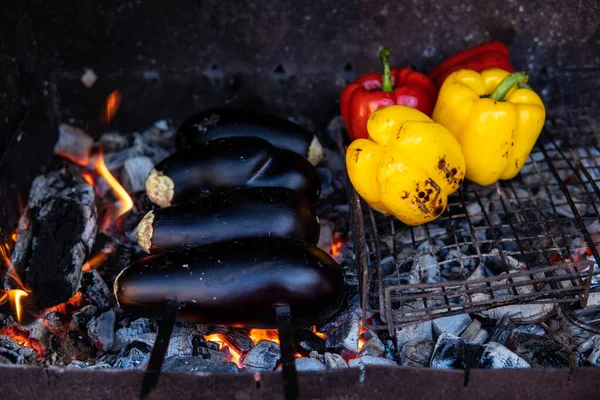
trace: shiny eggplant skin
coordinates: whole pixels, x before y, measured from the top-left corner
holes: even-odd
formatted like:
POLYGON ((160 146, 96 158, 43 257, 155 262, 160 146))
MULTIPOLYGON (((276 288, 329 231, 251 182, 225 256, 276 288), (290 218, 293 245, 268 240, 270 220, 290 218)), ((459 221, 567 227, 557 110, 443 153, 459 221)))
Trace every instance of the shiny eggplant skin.
POLYGON ((247 136, 259 137, 268 141, 278 148, 292 151, 305 158, 309 158, 309 150, 315 143, 316 137, 305 128, 288 120, 266 113, 234 108, 229 109, 225 108, 204 111, 193 115, 181 124, 176 133, 178 151, 196 144, 224 137, 247 136))
POLYGON ((317 244, 320 232, 319 220, 314 206, 301 194, 287 188, 277 187, 237 188, 236 189, 215 193, 194 202, 180 204, 151 211, 151 229, 144 227, 146 216, 140 224, 138 231, 138 243, 148 252, 154 254, 189 247, 196 247, 227 240, 255 237, 281 237, 305 241, 311 244, 317 244), (145 233, 151 237, 139 237, 145 233))
POLYGON ((149 256, 127 267, 117 278, 114 285, 115 295, 122 310, 126 313, 141 317, 161 319, 167 300, 178 300, 183 306, 178 316, 179 320, 194 323, 222 325, 238 327, 276 328, 275 306, 286 304, 290 305, 293 327, 305 327, 320 323, 331 317, 342 305, 345 295, 345 283, 341 268, 328 254, 316 247, 306 243, 282 238, 252 238, 217 243, 201 247, 149 256))
POLYGON ((163 206, 195 200, 204 195, 214 192, 240 187, 285 187, 301 193, 311 201, 317 200, 320 192, 320 179, 314 166, 297 154, 287 150, 278 149, 265 140, 255 137, 230 137, 202 143, 170 156, 158 163, 150 174, 146 183, 146 192, 151 201, 163 206), (152 189, 165 187, 162 183, 152 186, 153 178, 158 179, 169 179, 170 192, 166 201, 156 201, 156 193, 152 193, 152 189))

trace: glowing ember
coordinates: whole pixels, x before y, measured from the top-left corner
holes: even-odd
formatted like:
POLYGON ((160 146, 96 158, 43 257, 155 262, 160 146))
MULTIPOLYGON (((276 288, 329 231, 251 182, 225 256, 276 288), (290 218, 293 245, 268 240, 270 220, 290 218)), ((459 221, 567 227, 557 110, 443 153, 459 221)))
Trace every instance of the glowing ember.
POLYGON ((29 338, 29 333, 21 330, 14 326, 10 326, 10 327, 0 330, 0 334, 5 335, 13 339, 19 344, 23 346, 29 347, 33 349, 41 356, 43 355, 43 351, 41 345, 38 340, 29 338))
POLYGON ((360 352, 366 341, 362 335, 363 333, 367 331, 363 326, 362 324, 362 320, 359 320, 359 335, 358 348, 358 352, 360 352))
POLYGON ((51 312, 58 312, 62 314, 68 314, 70 310, 75 310, 80 308, 84 305, 84 300, 81 292, 77 292, 75 295, 65 302, 56 306, 44 309, 42 314, 47 314, 51 312))
POLYGON ((336 257, 340 255, 342 246, 347 242, 342 238, 342 234, 337 232, 336 232, 333 237, 332 243, 331 247, 328 252, 333 256, 336 257))
MULTIPOLYGON (((23 308, 21 302, 23 298, 28 296, 29 290, 24 285, 20 279, 12 263, 10 255, 12 247, 9 243, 0 244, 0 259, 7 267, 7 271, 6 275, 11 282, 12 286, 16 284, 17 288, 5 291, 0 291, 3 293, 0 297, 0 305, 6 301, 9 300, 15 312, 18 321, 20 324, 23 313, 23 308)), ((17 235, 15 232, 12 236, 12 240, 16 242, 17 235)))
POLYGON ((280 344, 278 330, 274 329, 252 329, 249 334, 250 337, 253 341, 255 345, 261 340, 268 340, 280 344))
POLYGON ((118 89, 110 93, 106 100, 105 109, 104 119, 108 124, 119 110, 121 103, 121 95, 118 89))
POLYGON ((100 153, 96 158, 95 164, 95 168, 98 174, 103 177, 111 188, 115 193, 121 204, 120 208, 115 217, 115 219, 127 212, 133 208, 133 202, 131 198, 127 192, 119 182, 113 176, 105 165, 102 153, 100 153))
POLYGON ((316 326, 313 326, 312 331, 315 335, 323 339, 325 339, 328 337, 325 334, 317 331, 316 326))
POLYGON ((95 184, 94 179, 91 173, 87 172, 84 172, 81 174, 84 179, 90 186, 94 187, 95 184))
POLYGON ((214 342, 219 344, 219 348, 222 350, 226 350, 231 354, 231 359, 225 361, 230 361, 235 363, 239 368, 243 367, 241 359, 241 355, 232 345, 228 343, 224 335, 216 333, 218 334, 205 335, 205 339, 208 341, 214 342))
POLYGON ((82 269, 84 272, 96 269, 102 265, 106 260, 117 248, 112 244, 105 246, 100 252, 93 256, 83 265, 82 269))

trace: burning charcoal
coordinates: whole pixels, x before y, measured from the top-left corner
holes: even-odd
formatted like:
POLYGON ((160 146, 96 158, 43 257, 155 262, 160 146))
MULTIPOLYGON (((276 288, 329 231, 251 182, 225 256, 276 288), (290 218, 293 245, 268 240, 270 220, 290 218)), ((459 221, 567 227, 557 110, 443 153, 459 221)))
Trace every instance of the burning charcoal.
POLYGON ((322 326, 318 330, 326 335, 326 349, 346 349, 352 352, 356 353, 358 348, 359 328, 359 321, 361 312, 360 307, 356 306, 344 311, 336 316, 333 320, 322 326))
POLYGON ((192 356, 193 353, 192 336, 195 330, 190 327, 184 326, 175 326, 169 344, 168 348, 167 357, 176 356, 192 356))
POLYGON ((348 366, 346 362, 341 355, 333 353, 326 352, 324 355, 324 363, 327 369, 334 369, 347 368, 348 366))
POLYGON ((150 158, 143 156, 139 156, 128 159, 124 164, 121 176, 121 182, 128 193, 137 193, 145 190, 145 181, 154 166, 154 164, 150 158))
POLYGON ((385 347, 383 343, 379 338, 376 333, 368 330, 361 334, 360 339, 364 341, 364 343, 359 352, 361 356, 365 355, 369 355, 377 357, 381 356, 385 352, 385 347))
POLYGON ((458 336, 468 327, 471 322, 471 317, 467 314, 460 314, 446 317, 438 318, 432 321, 433 332, 435 333, 436 337, 444 333, 448 333, 453 335, 458 336))
POLYGON ((433 339, 433 335, 432 322, 430 321, 420 323, 411 325, 396 329, 396 341, 399 351, 407 343, 419 339, 433 339))
POLYGON ((306 352, 316 351, 321 353, 325 351, 326 347, 326 340, 318 336, 313 332, 309 329, 303 329, 297 334, 295 342, 300 349, 297 350, 301 351, 306 352))
POLYGON ((65 124, 60 124, 58 129, 59 133, 58 140, 54 148, 54 153, 80 164, 86 164, 89 158, 90 152, 94 142, 93 138, 84 131, 78 128, 65 124))
POLYGON ((318 242, 317 246, 324 251, 327 251, 331 249, 333 241, 333 237, 335 229, 335 224, 328 220, 324 218, 319 218, 320 229, 320 233, 318 242))
POLYGON ((116 317, 114 312, 112 309, 103 313, 97 318, 92 318, 87 325, 87 333, 91 343, 97 348, 104 351, 109 351, 113 345, 114 339, 114 328, 116 317))
POLYGON ((503 306, 480 312, 481 315, 487 318, 494 319, 501 319, 504 315, 508 315, 515 323, 535 323, 547 319, 555 313, 554 304, 544 303, 542 304, 519 304, 503 306))
POLYGON ((515 326, 509 318, 507 313, 497 322, 494 331, 490 339, 490 342, 494 342, 499 344, 506 345, 511 337, 513 333, 515 326))
POLYGON ((165 359, 162 371, 167 372, 200 372, 235 373, 239 371, 235 363, 229 362, 224 362, 208 360, 202 358, 190 356, 173 356, 165 359))
POLYGON ((209 333, 221 333, 225 337, 226 341, 230 346, 234 348, 239 352, 245 353, 250 351, 254 347, 254 343, 248 335, 249 331, 244 329, 240 329, 216 326, 210 328, 209 333))
POLYGON ((271 371, 275 369, 280 357, 280 348, 278 344, 267 340, 261 340, 256 345, 246 356, 243 362, 243 366, 249 371, 252 372, 271 371))
POLYGON ((472 343, 483 344, 487 338, 488 335, 486 330, 481 329, 481 323, 478 319, 473 319, 469 325, 463 332, 460 336, 464 340, 472 343))
POLYGON ((514 334, 512 347, 514 347, 514 352, 525 360, 535 368, 567 368, 572 367, 576 359, 574 354, 567 345, 562 342, 554 335, 547 335, 541 336, 519 332, 514 334))
POLYGON ((442 333, 436 343, 430 364, 431 368, 448 369, 468 369, 475 368, 478 364, 484 350, 483 346, 476 344, 468 343, 459 337, 446 333, 442 333))
POLYGON ((483 346, 485 349, 478 366, 479 368, 498 369, 529 368, 531 367, 529 363, 502 345, 494 342, 491 342, 483 346))
MULTIPOLYGON (((33 182, 27 207, 24 211, 19 222, 18 237, 14 250, 12 262, 23 283, 33 291, 27 298, 40 308, 47 308, 69 300, 75 293, 79 285, 84 260, 89 254, 93 246, 96 230, 96 207, 94 201, 94 190, 81 177, 73 175, 65 170, 62 170, 39 176, 33 182)), ((12 282, 7 283, 12 287, 12 282)))
POLYGON ((396 347, 393 341, 389 339, 384 341, 384 345, 385 349, 384 354, 385 358, 395 361, 396 361, 396 356, 397 352, 396 347))
POLYGON ((542 336, 546 334, 546 331, 541 326, 533 324, 529 324, 527 325, 521 325, 516 327, 513 331, 514 332, 512 333, 517 332, 532 334, 542 336))
MULTIPOLYGON (((203 335, 196 333, 192 334, 192 342, 193 350, 192 355, 196 357, 201 356, 200 352, 204 349, 212 350, 218 352, 220 347, 218 343, 212 342, 205 339, 203 335)), ((211 358, 209 357, 202 357, 205 358, 211 358)))
POLYGON ((155 331, 154 327, 150 320, 145 318, 140 318, 131 322, 128 327, 124 327, 117 330, 115 336, 115 340, 112 349, 114 351, 119 351, 129 343, 135 338, 143 334, 150 333, 155 331))
MULTIPOLYGON (((19 344, 13 339, 5 335, 0 335, 0 354, 6 351, 11 353, 5 353, 4 357, 9 360, 14 359, 11 363, 18 364, 37 364, 38 353, 30 347, 23 346, 19 344), (15 357, 11 357, 13 353, 15 357)), ((2 363, 0 360, 0 364, 2 363)))
POLYGON ((108 287, 96 269, 83 273, 81 281, 81 292, 88 302, 96 306, 101 313, 113 307, 114 301, 114 294, 108 287))
POLYGON ((419 339, 405 344, 402 349, 401 356, 401 365, 415 367, 429 367, 431 362, 432 355, 434 350, 435 344, 432 340, 426 339, 419 339))
POLYGON ((325 370, 325 365, 321 362, 315 359, 311 358, 295 358, 295 363, 297 371, 318 371, 325 370))
POLYGON ((151 354, 145 353, 136 348, 132 348, 125 357, 120 357, 115 363, 114 367, 120 369, 139 369, 144 368, 147 363, 151 354))
POLYGON ((128 136, 115 132, 107 132, 102 135, 99 141, 100 146, 104 152, 106 154, 119 151, 124 149, 130 146, 130 140, 128 136))
POLYGON ((348 366, 352 368, 358 367, 363 370, 366 365, 372 365, 395 366, 399 366, 395 361, 389 360, 385 358, 376 357, 368 355, 366 355, 358 358, 352 359, 348 361, 348 366))
POLYGON ((87 330, 87 325, 91 318, 95 315, 97 311, 97 307, 93 305, 88 305, 73 313, 68 329, 71 331, 83 332, 87 330))
POLYGON ((65 337, 66 333, 65 324, 63 320, 64 316, 59 312, 55 311, 47 314, 43 316, 47 328, 51 331, 53 335, 61 339, 65 337))

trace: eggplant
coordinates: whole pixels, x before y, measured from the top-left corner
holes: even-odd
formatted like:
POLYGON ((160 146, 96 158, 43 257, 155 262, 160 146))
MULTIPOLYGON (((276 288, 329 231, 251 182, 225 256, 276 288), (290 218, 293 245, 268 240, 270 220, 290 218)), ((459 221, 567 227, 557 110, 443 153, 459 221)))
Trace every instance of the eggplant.
POLYGON ((301 193, 311 201, 316 201, 320 192, 320 179, 314 166, 301 156, 293 152, 276 148, 266 140, 256 137, 229 137, 199 144, 165 158, 151 171, 146 181, 146 194, 152 202, 162 207, 195 200, 208 194, 238 187, 285 187, 301 193))
POLYGON ((345 298, 345 283, 341 268, 327 253, 308 243, 282 238, 248 238, 211 244, 205 246, 148 256, 124 269, 115 280, 114 291, 119 305, 124 312, 140 317, 161 319, 168 300, 178 300, 182 306, 178 316, 178 320, 192 323, 222 325, 235 327, 276 328, 275 307, 281 305, 290 305, 293 326, 298 328, 310 326, 324 322, 339 310, 345 298))
POLYGON ((188 247, 195 247, 226 240, 254 237, 282 237, 305 241, 312 244, 317 244, 320 232, 319 220, 314 206, 302 195, 288 188, 272 187, 258 187, 235 189, 215 193, 195 202, 185 203, 163 208, 148 212, 138 226, 136 234, 138 243, 147 253, 156 253, 188 247))
POLYGON ((178 150, 182 150, 193 145, 203 142, 226 137, 246 136, 259 137, 268 141, 278 148, 292 151, 307 159, 312 165, 317 165, 323 157, 323 149, 317 137, 303 127, 290 121, 271 114, 235 108, 228 109, 214 109, 194 114, 181 124, 176 133, 178 150))

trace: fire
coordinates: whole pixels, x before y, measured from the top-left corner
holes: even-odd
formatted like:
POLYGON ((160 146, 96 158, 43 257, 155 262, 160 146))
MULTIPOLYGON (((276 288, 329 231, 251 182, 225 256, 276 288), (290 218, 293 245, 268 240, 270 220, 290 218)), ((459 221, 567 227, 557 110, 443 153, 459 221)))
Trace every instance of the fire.
POLYGON ((120 201, 121 205, 115 217, 115 219, 124 214, 133 208, 133 201, 127 192, 123 187, 114 177, 110 172, 104 163, 104 159, 101 152, 96 158, 95 167, 96 172, 105 179, 108 184, 115 193, 117 197, 120 201))
POLYGON ((312 331, 315 335, 323 339, 325 339, 328 337, 325 334, 317 331, 316 326, 313 326, 312 331))
MULTIPOLYGON (((23 314, 23 308, 21 302, 22 298, 27 297, 30 291, 25 286, 20 279, 12 263, 10 255, 12 247, 10 243, 3 243, 0 247, 0 258, 7 267, 7 276, 13 284, 17 286, 17 288, 5 291, 0 298, 0 304, 4 303, 8 299, 15 311, 18 322, 21 322, 21 318, 23 314)), ((16 243, 17 234, 16 232, 11 235, 11 239, 16 243)))
POLYGON ((65 302, 53 307, 47 308, 43 310, 43 314, 47 314, 51 312, 58 312, 62 314, 68 314, 69 308, 70 310, 81 308, 83 305, 83 297, 81 293, 82 292, 78 292, 65 302))
POLYGON ((105 112, 104 116, 104 120, 109 123, 119 110, 121 103, 122 98, 119 90, 117 89, 110 93, 106 100, 104 112, 105 112))
POLYGON ((31 339, 28 332, 22 331, 15 326, 11 326, 0 330, 0 334, 5 335, 13 339, 19 344, 23 346, 29 347, 33 349, 41 356, 43 355, 43 350, 39 341, 35 339, 31 339))
POLYGON ((252 329, 249 334, 249 336, 253 341, 255 345, 261 340, 268 340, 280 344, 278 330, 274 329, 252 329))
POLYGON ((111 244, 105 247, 98 253, 93 256, 83 265, 82 269, 84 272, 96 269, 101 266, 112 253, 116 250, 115 246, 111 244))
POLYGON ((81 174, 84 179, 90 186, 94 187, 95 184, 94 179, 91 173, 87 172, 84 172, 81 174))
POLYGON ((8 292, 9 299, 12 305, 15 310, 17 320, 20 324, 21 320, 22 313, 21 298, 28 296, 28 292, 24 290, 18 289, 10 290, 8 292))
POLYGON ((331 247, 328 252, 333 256, 336 257, 340 255, 342 246, 347 242, 342 238, 342 234, 337 232, 336 232, 333 237, 332 243, 331 247))
POLYGON ((359 334, 358 347, 357 349, 359 353, 366 341, 362 334, 368 330, 364 328, 362 322, 362 320, 359 320, 359 334))
POLYGON ((219 344, 219 349, 223 349, 225 346, 231 355, 231 361, 235 363, 239 368, 243 367, 241 359, 241 353, 236 350, 232 345, 228 343, 225 336, 221 334, 217 333, 215 334, 206 335, 205 338, 208 341, 214 342, 219 344))

